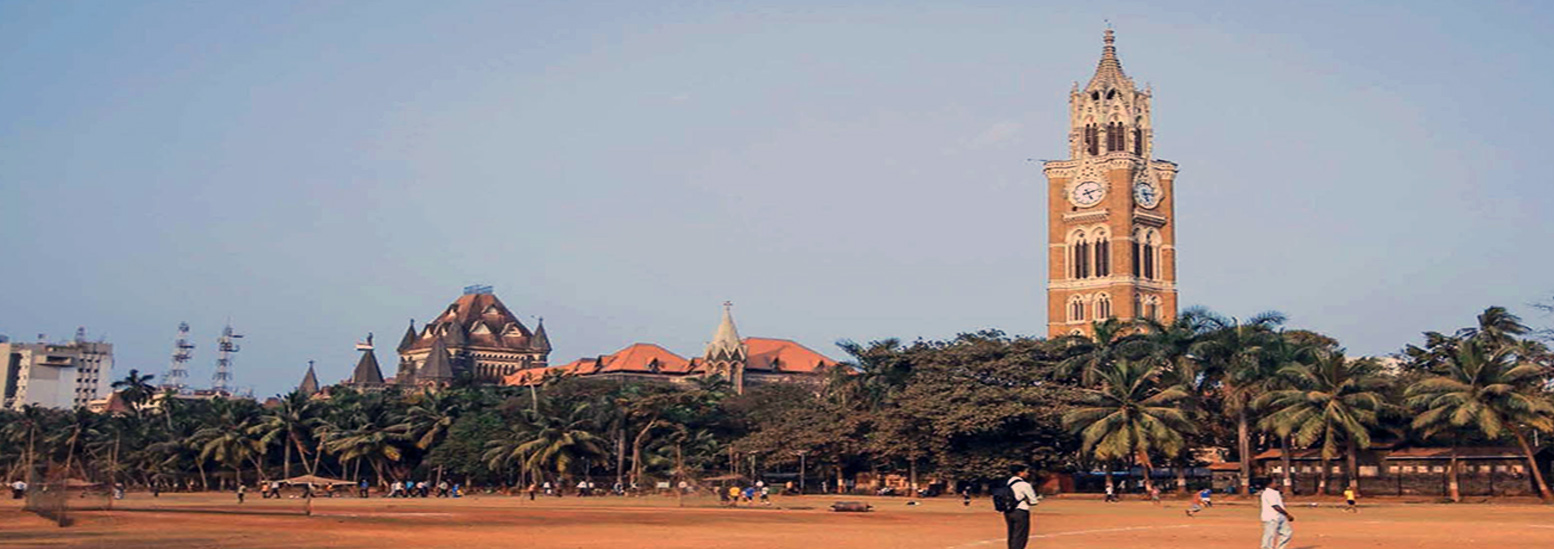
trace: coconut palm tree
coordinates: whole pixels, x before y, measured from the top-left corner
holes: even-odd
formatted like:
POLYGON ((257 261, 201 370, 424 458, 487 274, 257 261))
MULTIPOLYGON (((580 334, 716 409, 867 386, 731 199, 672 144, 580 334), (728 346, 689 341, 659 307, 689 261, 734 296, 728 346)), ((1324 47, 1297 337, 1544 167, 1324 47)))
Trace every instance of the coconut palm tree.
POLYGON ((586 462, 606 456, 604 440, 590 432, 593 426, 589 416, 589 403, 577 402, 559 414, 554 414, 525 410, 524 415, 525 429, 511 429, 502 436, 489 442, 485 458, 494 465, 522 459, 524 470, 534 474, 553 474, 564 481, 569 480, 574 472, 586 472, 586 462))
POLYGON ((1117 360, 1095 371, 1100 386, 1085 390, 1085 402, 1062 417, 1064 425, 1082 436, 1082 450, 1101 460, 1136 459, 1143 468, 1146 489, 1151 488, 1152 451, 1169 458, 1177 457, 1185 448, 1183 433, 1193 430, 1188 418, 1178 405, 1189 396, 1182 388, 1158 384, 1160 366, 1144 360, 1117 360))
MULTIPOLYGON (((1065 358, 1058 363, 1058 374, 1066 378, 1077 379, 1084 385, 1097 384, 1099 372, 1110 364, 1121 359, 1135 359, 1150 351, 1147 338, 1134 324, 1113 318, 1092 323, 1092 335, 1074 335, 1061 337, 1056 343, 1063 346, 1065 358)), ((1149 325, 1145 324, 1144 329, 1149 330, 1149 325)))
POLYGON ((257 421, 256 409, 252 401, 218 398, 211 401, 211 417, 206 426, 193 433, 200 449, 199 460, 213 460, 233 469, 236 482, 242 484, 241 468, 246 464, 252 464, 256 471, 256 478, 263 476, 257 457, 263 455, 263 447, 258 437, 250 434, 257 421))
POLYGON ((148 382, 155 377, 150 374, 140 375, 138 369, 131 369, 125 379, 112 382, 111 387, 119 392, 124 401, 130 405, 137 417, 141 416, 141 405, 148 401, 156 392, 156 388, 148 382))
POLYGON ((1193 346, 1193 354, 1202 358, 1203 374, 1212 382, 1216 391, 1220 392, 1226 406, 1236 416, 1238 451, 1240 458, 1240 492, 1245 495, 1250 493, 1251 462, 1252 454, 1250 431, 1250 402, 1276 379, 1276 368, 1265 358, 1265 347, 1280 338, 1273 330, 1285 322, 1285 316, 1276 312, 1264 312, 1244 321, 1207 314, 1203 318, 1211 332, 1193 346))
POLYGON ((1341 443, 1346 445, 1349 488, 1358 491, 1358 452, 1371 446, 1370 431, 1378 425, 1378 414, 1386 405, 1383 393, 1387 384, 1378 363, 1371 359, 1348 360, 1341 351, 1318 350, 1312 364, 1292 363, 1284 365, 1278 372, 1288 386, 1262 394, 1254 402, 1252 407, 1270 411, 1258 424, 1281 437, 1290 437, 1297 445, 1308 446, 1321 443, 1321 473, 1318 492, 1326 494, 1328 482, 1329 461, 1339 455, 1341 443))
POLYGON ((1446 429, 1472 429, 1495 441, 1512 437, 1523 450, 1543 500, 1554 503, 1554 498, 1537 464, 1526 435, 1528 430, 1554 431, 1554 404, 1541 392, 1544 370, 1543 366, 1522 360, 1514 351, 1514 347, 1496 344, 1492 338, 1463 339, 1454 344, 1455 353, 1442 358, 1436 374, 1420 380, 1407 390, 1406 404, 1419 411, 1411 425, 1427 437, 1446 429))
POLYGON ((5 423, 0 426, 0 435, 7 441, 7 445, 16 448, 25 448, 24 478, 34 471, 38 446, 45 430, 49 410, 34 404, 28 404, 23 406, 13 417, 9 417, 5 423))
POLYGON ((252 433, 260 437, 259 442, 264 448, 279 443, 283 448, 283 477, 291 478, 290 470, 292 450, 296 450, 309 474, 316 474, 308 460, 308 449, 303 442, 310 438, 314 428, 319 424, 318 405, 309 396, 297 390, 280 397, 278 405, 265 411, 259 422, 251 428, 252 433))
POLYGON ((331 420, 321 421, 315 429, 315 436, 321 440, 324 448, 338 458, 342 463, 357 460, 366 460, 372 467, 380 484, 387 480, 384 470, 386 464, 400 462, 404 457, 405 450, 415 444, 402 419, 381 395, 368 395, 347 409, 337 411, 337 416, 331 420))

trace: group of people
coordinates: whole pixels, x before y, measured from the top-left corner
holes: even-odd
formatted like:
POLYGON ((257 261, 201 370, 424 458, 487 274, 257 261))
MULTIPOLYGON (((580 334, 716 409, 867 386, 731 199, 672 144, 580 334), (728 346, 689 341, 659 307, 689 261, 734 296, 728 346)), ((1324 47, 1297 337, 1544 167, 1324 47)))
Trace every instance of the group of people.
POLYGON ((770 494, 771 488, 763 481, 757 480, 754 485, 742 487, 734 484, 726 488, 717 490, 722 504, 730 506, 736 506, 742 502, 752 506, 759 499, 761 505, 771 506, 770 494))
MULTIPOLYGON (((458 483, 450 483, 445 480, 439 482, 434 486, 425 481, 417 481, 406 480, 390 482, 390 491, 384 497, 397 498, 411 498, 416 497, 423 498, 432 497, 435 488, 435 497, 442 498, 462 498, 462 486, 458 483)), ((365 480, 359 488, 362 493, 366 493, 365 480)))

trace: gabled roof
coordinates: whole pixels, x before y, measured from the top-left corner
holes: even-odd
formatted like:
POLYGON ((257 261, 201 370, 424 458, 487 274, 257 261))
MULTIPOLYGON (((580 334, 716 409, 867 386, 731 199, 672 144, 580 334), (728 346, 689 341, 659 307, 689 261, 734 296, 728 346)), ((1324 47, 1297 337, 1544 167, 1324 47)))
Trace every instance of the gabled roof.
POLYGON ((543 322, 543 318, 541 318, 531 339, 530 347, 536 351, 543 352, 548 352, 552 350, 543 322))
POLYGON ((522 351, 534 351, 531 347, 532 334, 518 319, 493 293, 463 294, 435 318, 428 322, 419 336, 412 336, 409 332, 398 350, 402 353, 413 350, 417 351, 430 348, 433 339, 439 336, 446 338, 445 345, 452 347, 470 347, 522 351), (485 330, 475 330, 477 323, 484 326, 485 330))
POLYGON ((384 381, 381 370, 373 350, 369 348, 364 351, 352 375, 350 382, 352 384, 382 384, 384 381))
POLYGON ((433 343, 429 355, 416 374, 417 380, 444 380, 453 378, 453 371, 449 359, 447 347, 441 338, 436 338, 433 343))
POLYGON ((315 373, 313 364, 310 362, 306 373, 301 383, 299 384, 298 391, 306 395, 312 395, 320 392, 320 387, 315 373))
POLYGON ((655 344, 636 343, 611 354, 593 358, 584 358, 559 366, 525 369, 506 377, 503 383, 507 385, 525 385, 539 382, 547 375, 589 375, 615 373, 659 374, 669 376, 683 375, 690 372, 692 362, 655 344))
POLYGON ((755 371, 812 373, 837 365, 837 362, 792 340, 750 337, 743 340, 748 349, 746 371, 755 371))

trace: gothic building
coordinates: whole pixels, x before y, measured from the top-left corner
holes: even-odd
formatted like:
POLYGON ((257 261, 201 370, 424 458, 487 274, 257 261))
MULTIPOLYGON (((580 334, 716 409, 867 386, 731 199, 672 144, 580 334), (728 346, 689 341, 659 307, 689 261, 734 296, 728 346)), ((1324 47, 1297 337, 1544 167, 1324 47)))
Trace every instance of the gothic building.
MULTIPOLYGON (((418 331, 412 321, 397 348, 399 359, 398 372, 392 382, 397 385, 447 385, 457 376, 468 374, 478 383, 499 384, 507 377, 521 370, 547 367, 551 348, 542 321, 532 333, 487 287, 476 287, 469 290, 418 331)), ((375 378, 382 383, 381 373, 374 374, 378 363, 369 350, 359 365, 352 381, 371 382, 375 378)))
POLYGON ((507 385, 536 385, 553 376, 581 376, 593 378, 625 380, 649 380, 673 383, 686 383, 716 375, 730 382, 736 392, 741 393, 748 387, 775 382, 817 384, 823 383, 831 369, 838 366, 837 362, 792 340, 754 337, 741 338, 732 317, 731 304, 725 303, 723 315, 711 341, 700 356, 687 359, 652 343, 636 343, 611 354, 581 359, 559 366, 521 370, 505 379, 507 385))
POLYGON ((1048 287, 1048 335, 1052 337, 1091 333, 1092 322, 1112 318, 1130 320, 1145 318, 1167 323, 1175 319, 1177 304, 1174 228, 1174 188, 1177 164, 1152 158, 1154 146, 1149 89, 1140 90, 1124 72, 1116 53, 1113 31, 1106 30, 1102 57, 1090 82, 1082 88, 1076 83, 1069 97, 1069 158, 1043 164, 1048 183, 1049 266, 1048 287))

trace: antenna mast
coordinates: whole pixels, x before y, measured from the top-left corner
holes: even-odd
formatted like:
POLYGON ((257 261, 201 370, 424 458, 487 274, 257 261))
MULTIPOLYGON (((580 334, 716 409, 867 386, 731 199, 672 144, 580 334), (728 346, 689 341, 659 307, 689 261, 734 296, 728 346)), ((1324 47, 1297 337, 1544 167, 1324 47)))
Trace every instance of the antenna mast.
POLYGON ((231 368, 232 364, 232 354, 240 351, 240 347, 235 340, 243 337, 243 335, 235 334, 231 325, 227 324, 224 328, 221 335, 218 339, 218 346, 219 356, 216 369, 212 379, 212 390, 219 393, 229 393, 229 384, 232 378, 231 368))
POLYGON ((172 390, 182 395, 187 389, 188 372, 186 364, 192 357, 192 351, 196 346, 188 341, 190 328, 187 322, 180 322, 178 330, 178 337, 176 341, 170 367, 164 379, 163 388, 172 390))

